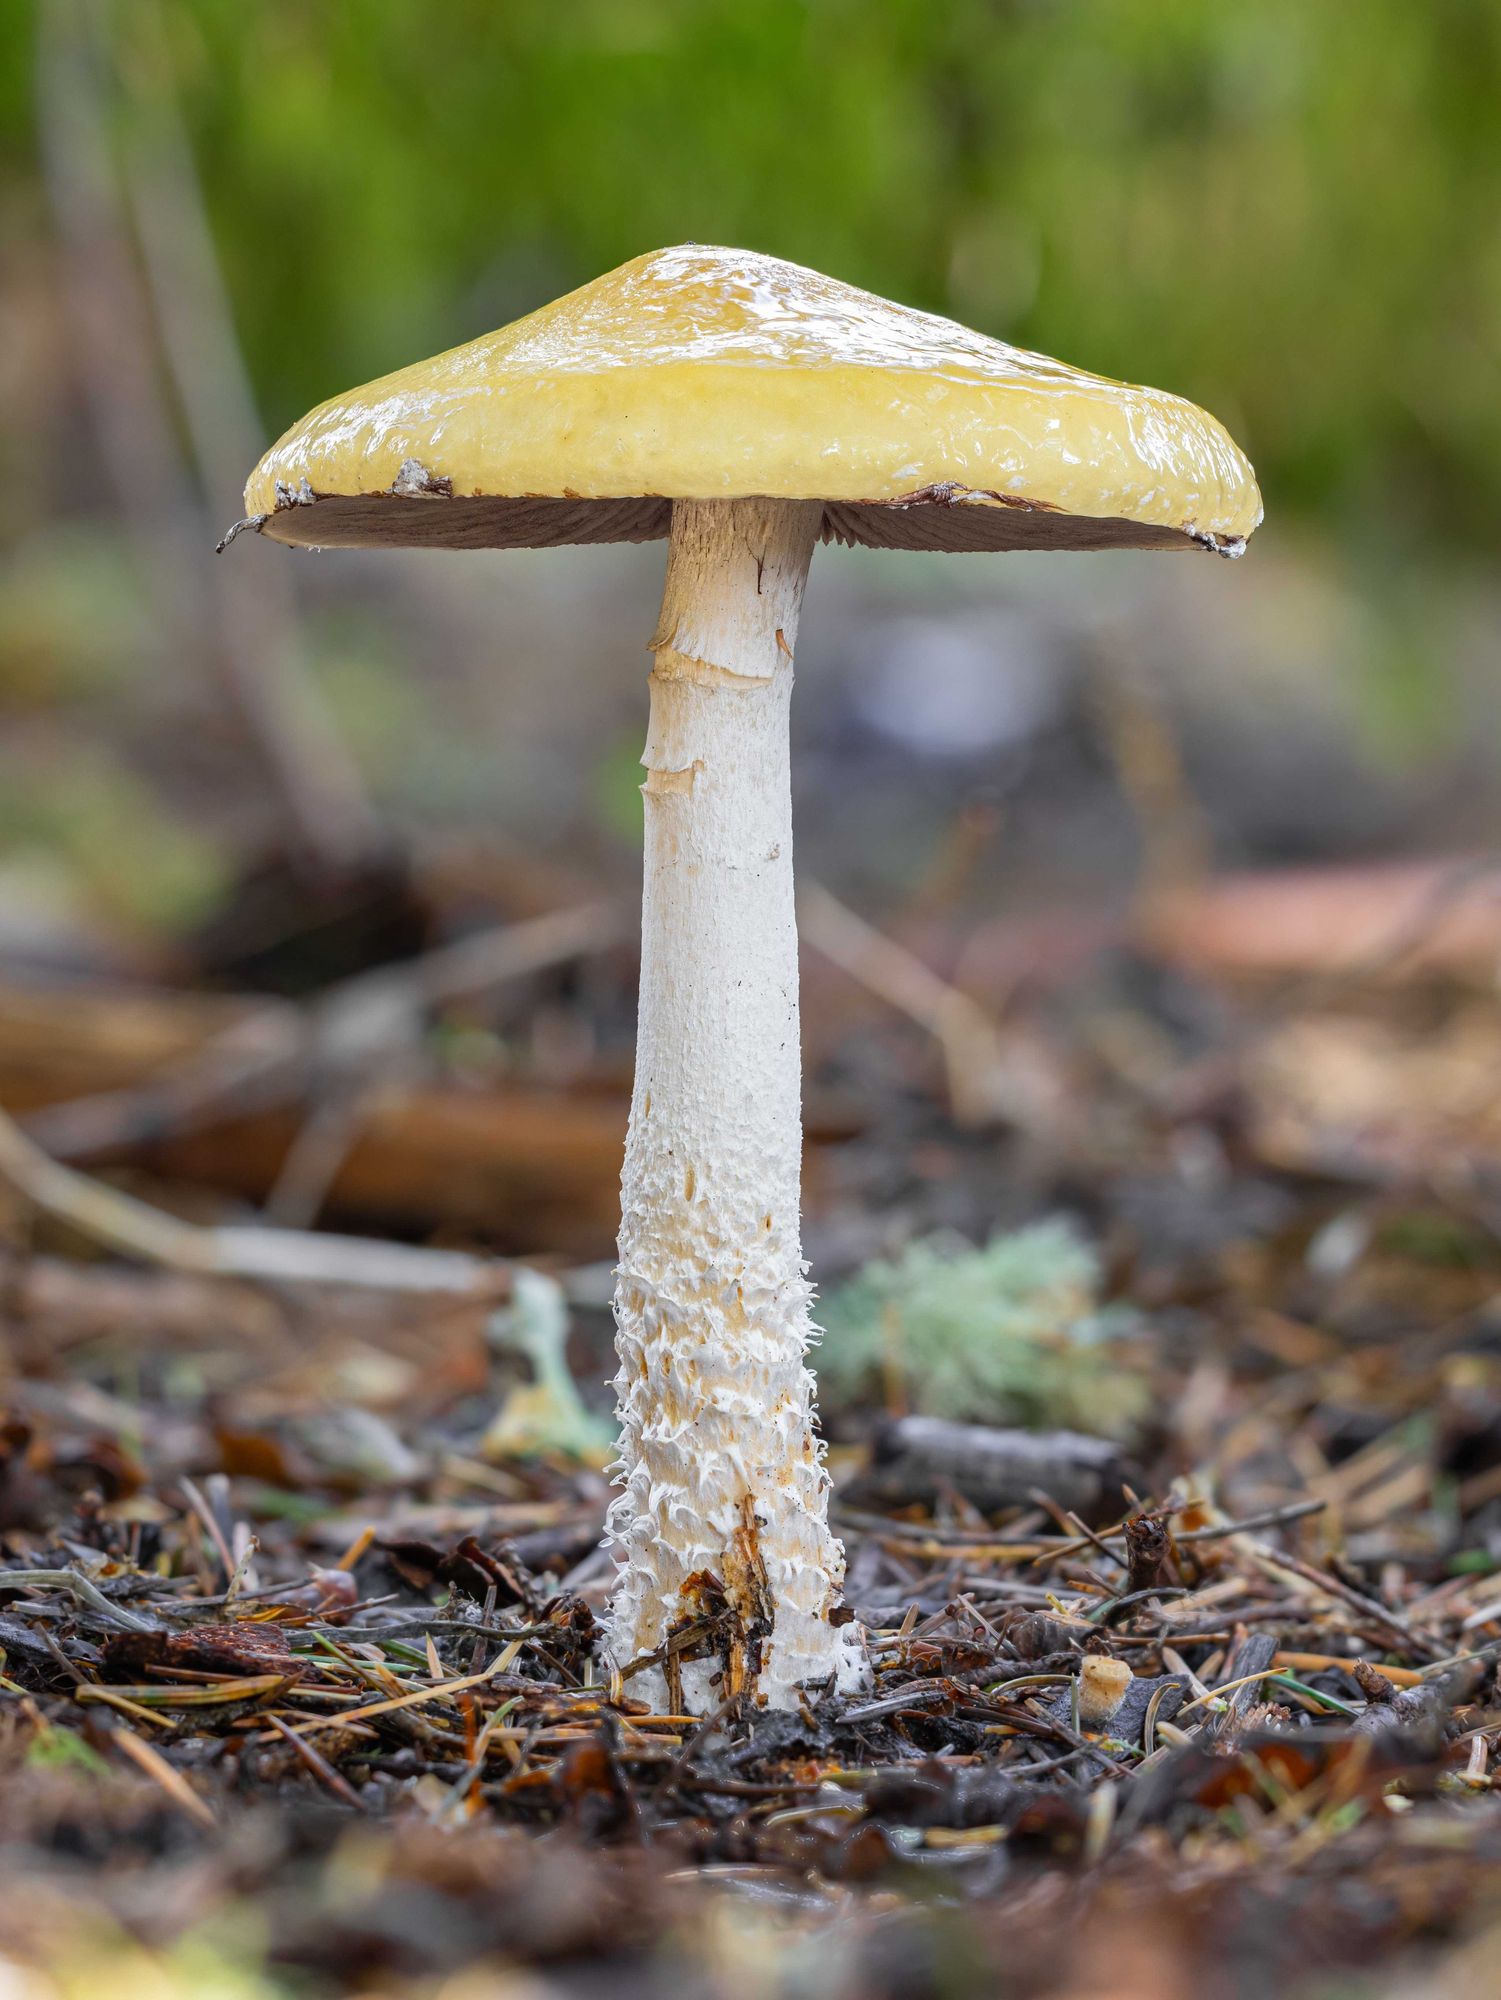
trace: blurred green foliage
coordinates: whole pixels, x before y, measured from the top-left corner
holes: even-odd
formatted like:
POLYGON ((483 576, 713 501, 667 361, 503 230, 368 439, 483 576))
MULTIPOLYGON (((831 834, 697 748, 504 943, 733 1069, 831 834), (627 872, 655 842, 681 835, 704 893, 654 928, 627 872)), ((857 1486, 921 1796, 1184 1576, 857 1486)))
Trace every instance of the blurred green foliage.
POLYGON ((25 1755, 25 1763, 30 1770, 73 1770, 90 1778, 101 1779, 110 1776, 110 1767, 106 1759, 76 1731, 56 1723, 49 1723, 44 1732, 35 1736, 25 1755))
MULTIPOLYGON (((121 69, 147 92, 169 82, 186 110, 267 425, 277 430, 327 393, 503 322, 643 249, 692 237, 771 250, 1107 373, 1155 381, 1203 400, 1248 444, 1276 512, 1299 510, 1400 543, 1458 536, 1480 544, 1501 526, 1501 114, 1501 9, 1494 0, 1266 0, 1220 9, 1189 0, 532 0, 165 0, 124 0, 112 18, 121 69)), ((30 27, 43 0, 6 0, 0 90, 6 176, 33 174, 30 27)))
POLYGON ((9 768, 0 797, 0 845, 9 896, 29 886, 38 904, 68 905, 65 885, 71 883, 94 915, 129 928, 176 931, 208 916, 227 892, 228 863, 214 843, 180 819, 165 814, 154 791, 122 762, 88 745, 59 739, 52 758, 30 757, 23 768, 9 768))

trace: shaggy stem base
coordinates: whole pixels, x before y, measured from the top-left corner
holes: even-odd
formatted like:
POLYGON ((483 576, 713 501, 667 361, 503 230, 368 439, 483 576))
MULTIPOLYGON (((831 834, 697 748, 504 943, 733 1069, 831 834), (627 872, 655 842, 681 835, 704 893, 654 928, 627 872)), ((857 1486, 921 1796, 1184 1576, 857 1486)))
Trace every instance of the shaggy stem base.
POLYGON ((788 745, 793 650, 804 584, 820 517, 816 503, 753 501, 676 503, 661 620, 652 643, 651 714, 646 752, 643 930, 637 1069, 624 1171, 616 1308, 621 1486, 610 1525, 625 1562, 612 1607, 611 1649, 623 1665, 707 1616, 734 1635, 719 1655, 670 1661, 644 1678, 648 1693, 701 1713, 742 1689, 767 1706, 792 1706, 798 1685, 859 1675, 854 1637, 831 1623, 843 1570, 842 1551, 827 1529, 827 1477, 812 1426, 809 1291, 800 1249, 801 1079, 788 745))

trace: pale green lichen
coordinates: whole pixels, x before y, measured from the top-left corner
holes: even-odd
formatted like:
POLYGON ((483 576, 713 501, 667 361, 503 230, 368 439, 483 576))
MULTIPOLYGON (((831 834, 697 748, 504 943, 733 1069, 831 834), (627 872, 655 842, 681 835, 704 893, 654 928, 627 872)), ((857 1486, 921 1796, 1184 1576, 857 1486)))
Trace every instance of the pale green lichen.
POLYGON ((1101 1271, 1096 1253, 1069 1222, 1051 1219, 993 1239, 980 1249, 954 1234, 915 1240, 892 1259, 873 1262, 824 1300, 820 1377, 825 1387, 850 1397, 884 1386, 920 1413, 959 1420, 1061 1426, 1117 1436, 1131 1433, 1146 1407, 1146 1383, 1122 1344, 1138 1323, 1127 1309, 1100 1306, 1101 1271))

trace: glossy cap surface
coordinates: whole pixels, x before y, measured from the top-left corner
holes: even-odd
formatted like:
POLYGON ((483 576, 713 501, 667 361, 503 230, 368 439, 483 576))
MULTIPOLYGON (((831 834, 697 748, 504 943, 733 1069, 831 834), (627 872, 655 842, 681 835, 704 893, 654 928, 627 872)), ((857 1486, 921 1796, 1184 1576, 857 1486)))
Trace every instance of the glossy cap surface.
POLYGON ((766 496, 824 501, 824 536, 885 546, 948 548, 1208 546, 1236 553, 1262 516, 1249 463, 1217 421, 1181 397, 1088 374, 777 259, 745 251, 686 244, 638 258, 506 328, 326 402, 293 427, 263 459, 246 487, 247 512, 277 539, 312 545, 542 546, 560 542, 649 539, 665 533, 672 499, 766 496))

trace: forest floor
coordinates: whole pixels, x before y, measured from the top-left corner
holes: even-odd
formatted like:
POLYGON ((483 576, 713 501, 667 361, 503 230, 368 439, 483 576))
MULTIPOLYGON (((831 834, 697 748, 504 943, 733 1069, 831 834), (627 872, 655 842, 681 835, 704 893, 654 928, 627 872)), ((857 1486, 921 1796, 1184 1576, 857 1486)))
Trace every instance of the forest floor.
MULTIPOLYGON (((1233 897, 1189 927, 1201 950, 1094 940, 1021 993, 993 1026, 963 1009, 943 1053, 972 1098, 955 1117, 929 1037, 882 1015, 893 963, 872 946, 862 1004, 810 996, 810 1249, 822 1279, 942 1227, 981 1243, 993 1229, 1062 1211, 1090 1246, 1119 1331, 1086 1439, 1042 1395, 1027 1428, 923 1428, 920 1367, 825 1397, 850 1606, 869 1636, 871 1689, 783 1716, 654 1714, 599 1658, 606 1482, 596 1438, 609 1352, 599 1240, 612 1185, 620 1063, 578 1069, 540 1129, 508 1080, 514 1159, 470 1161, 473 1132, 430 1072, 330 1154, 319 1189, 335 1222, 395 1235, 402 1161, 441 1180, 407 1189, 406 1236, 458 1241, 423 1204, 514 1184, 573 1311, 569 1355, 589 1409, 546 1410, 494 1333, 515 1276, 503 1258, 438 1294, 211 1272, 183 1251, 250 1188, 267 1102, 118 1129, 92 1152, 55 1112, 199 1064, 234 1005, 116 1025, 108 1061, 79 1017, 0 995, 0 1027, 54 1083, 22 1111, 91 1177, 61 1191, 11 1176, 0 1296, 0 1989, 31 1995, 717 1995, 1305 1996, 1490 1994, 1501 1910, 1501 1184, 1494 1104, 1501 1043, 1492 936, 1464 936, 1430 896, 1423 925, 1377 959, 1283 964, 1233 897), (102 1254, 94 1175, 175 1209, 191 1231, 153 1261, 102 1254), (972 1101, 988 1063, 1023 1114, 1000 1127, 972 1101)), ((614 982, 525 989, 528 1019, 620 1013, 629 967, 614 982)), ((1298 927, 1283 904, 1269 933, 1285 945, 1298 927)))

